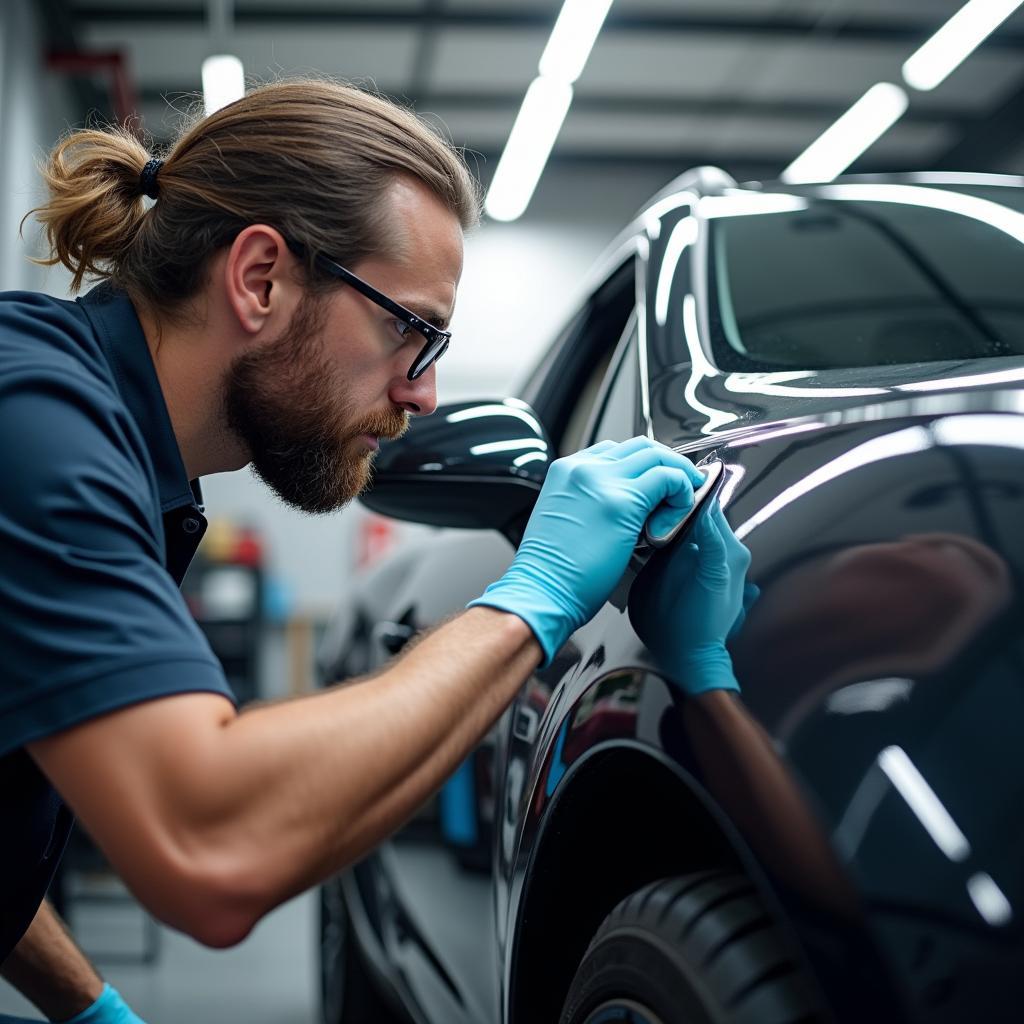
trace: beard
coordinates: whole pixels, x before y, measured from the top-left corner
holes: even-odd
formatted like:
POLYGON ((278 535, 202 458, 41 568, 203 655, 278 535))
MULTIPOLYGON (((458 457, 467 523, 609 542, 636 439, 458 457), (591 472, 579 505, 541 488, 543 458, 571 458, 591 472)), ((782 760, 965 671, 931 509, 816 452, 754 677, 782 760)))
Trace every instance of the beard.
POLYGON ((408 414, 395 408, 373 412, 358 418, 349 395, 325 357, 322 335, 323 301, 306 295, 284 334, 258 349, 238 357, 226 376, 224 398, 227 425, 249 450, 253 471, 286 503, 309 514, 326 514, 340 509, 365 489, 370 480, 373 453, 359 435, 396 438, 408 428, 408 414))

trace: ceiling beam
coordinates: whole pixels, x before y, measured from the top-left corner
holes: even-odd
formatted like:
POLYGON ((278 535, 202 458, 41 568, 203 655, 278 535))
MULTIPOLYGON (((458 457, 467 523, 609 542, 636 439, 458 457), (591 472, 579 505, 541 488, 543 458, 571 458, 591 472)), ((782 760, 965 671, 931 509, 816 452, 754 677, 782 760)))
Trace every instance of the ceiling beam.
MULTIPOLYGON (((830 123, 847 110, 847 105, 799 100, 764 100, 757 98, 713 96, 699 99, 686 97, 678 98, 662 95, 630 96, 584 92, 575 94, 572 111, 620 117, 634 117, 644 115, 685 115, 745 118, 767 118, 815 120, 830 123)), ((395 97, 399 102, 410 103, 419 111, 516 113, 522 102, 522 92, 495 92, 411 91, 409 97, 395 97)), ((960 109, 912 107, 901 120, 906 123, 951 125, 965 130, 989 117, 985 111, 974 113, 960 109)), ((157 103, 168 97, 199 95, 198 85, 189 86, 150 86, 142 89, 142 101, 157 103)))
MULTIPOLYGON (((702 34, 727 34, 781 38, 805 38, 813 33, 817 38, 847 42, 920 44, 942 24, 945 18, 855 19, 824 18, 820 13, 783 13, 751 17, 689 12, 619 13, 613 7, 602 32, 702 34)), ((552 12, 523 10, 513 7, 483 10, 432 10, 429 6, 418 10, 379 4, 367 9, 282 4, 275 8, 238 2, 233 13, 236 27, 315 27, 332 26, 385 28, 486 29, 535 29, 549 32, 553 24, 552 12)), ((205 3, 183 4, 154 3, 131 8, 88 2, 73 9, 79 23, 156 24, 205 24, 205 3)), ((1024 32, 1001 28, 988 37, 979 48, 991 50, 1024 49, 1024 32)))
POLYGON ((966 128, 961 139, 932 162, 934 167, 945 170, 982 171, 998 172, 1008 169, 1005 162, 1019 154, 1024 144, 1024 79, 1018 88, 982 120, 966 128))

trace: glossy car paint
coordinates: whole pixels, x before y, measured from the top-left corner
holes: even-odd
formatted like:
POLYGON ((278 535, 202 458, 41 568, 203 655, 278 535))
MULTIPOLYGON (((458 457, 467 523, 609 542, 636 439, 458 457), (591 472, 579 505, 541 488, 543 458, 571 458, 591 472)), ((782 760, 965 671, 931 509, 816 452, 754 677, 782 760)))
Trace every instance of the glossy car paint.
MULTIPOLYGON (((652 664, 624 609, 608 604, 521 693, 494 731, 495 857, 492 875, 494 952, 481 953, 473 981, 457 975, 424 934, 416 936, 437 970, 404 971, 393 920, 401 915, 401 883, 386 852, 361 865, 349 895, 374 932, 379 961, 417 1019, 445 1024, 489 1017, 524 1024, 561 1005, 556 990, 581 954, 579 934, 654 870, 669 875, 718 857, 748 872, 782 922, 837 1019, 935 1022, 1017 1020, 1024 1001, 1024 767, 1018 753, 1024 725, 1020 592, 1024 482, 1024 362, 1020 357, 778 374, 719 372, 710 357, 703 196, 721 194, 723 185, 705 171, 658 198, 619 242, 639 253, 636 427, 701 461, 722 460, 727 477, 720 499, 731 527, 753 553, 749 579, 761 593, 730 645, 743 697, 713 709, 681 697, 652 664), (613 841, 582 856, 565 832, 590 828, 603 816, 611 830, 626 822, 645 849, 632 868, 628 843, 613 841), (683 319, 687 352, 680 352, 665 329, 674 308, 683 319), (656 814, 631 812, 629 794, 641 806, 647 785, 657 787, 656 814), (535 955, 546 934, 567 939, 535 955), (394 905, 365 899, 370 889, 386 893, 394 905)), ((441 618, 428 586, 403 588, 401 603, 418 627, 441 618)))

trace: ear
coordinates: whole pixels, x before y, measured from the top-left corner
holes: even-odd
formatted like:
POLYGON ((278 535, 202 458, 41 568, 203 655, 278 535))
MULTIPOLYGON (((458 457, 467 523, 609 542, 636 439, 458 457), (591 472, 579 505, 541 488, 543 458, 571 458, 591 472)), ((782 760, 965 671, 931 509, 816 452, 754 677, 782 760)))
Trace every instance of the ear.
POLYGON ((296 261, 279 231, 269 226, 258 224, 247 227, 237 235, 228 252, 224 267, 224 281, 228 303, 243 331, 252 335, 268 329, 276 331, 283 329, 290 321, 301 297, 301 290, 294 272, 296 261))

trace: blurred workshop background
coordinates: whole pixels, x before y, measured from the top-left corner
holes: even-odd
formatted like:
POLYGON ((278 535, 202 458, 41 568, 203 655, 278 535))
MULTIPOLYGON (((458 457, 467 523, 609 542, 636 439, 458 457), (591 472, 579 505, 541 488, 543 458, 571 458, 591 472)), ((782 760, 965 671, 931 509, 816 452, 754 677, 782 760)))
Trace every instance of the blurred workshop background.
MULTIPOLYGON (((248 85, 299 73, 323 74, 364 85, 410 105, 460 146, 488 194, 487 215, 468 241, 451 348, 438 374, 439 400, 509 395, 578 300, 592 263, 648 197, 690 166, 716 164, 740 181, 854 172, 944 169, 1024 173, 1024 12, 1017 3, 989 3, 1001 16, 943 76, 909 60, 964 6, 963 0, 615 0, 592 0, 608 16, 591 32, 573 29, 568 54, 549 51, 561 0, 6 0, 0 6, 0 287, 67 293, 67 274, 29 262, 41 247, 35 226, 20 221, 41 196, 36 162, 63 132, 94 121, 131 121, 159 152, 195 105, 223 105, 248 85), (826 172, 799 164, 825 138, 826 172)), ((316 650, 327 622, 338 619, 349 581, 395 545, 397 528, 356 506, 331 518, 304 518, 279 504, 245 471, 203 481, 212 527, 185 587, 188 599, 243 700, 305 692, 317 683, 316 650)), ((63 904, 88 950, 142 1012, 156 1021, 313 1021, 317 1012, 314 917, 308 897, 280 910, 239 949, 217 954, 204 950, 148 921, 94 862, 84 840, 64 878, 63 904)), ((29 1009, 0 982, 0 1013, 29 1009)))

